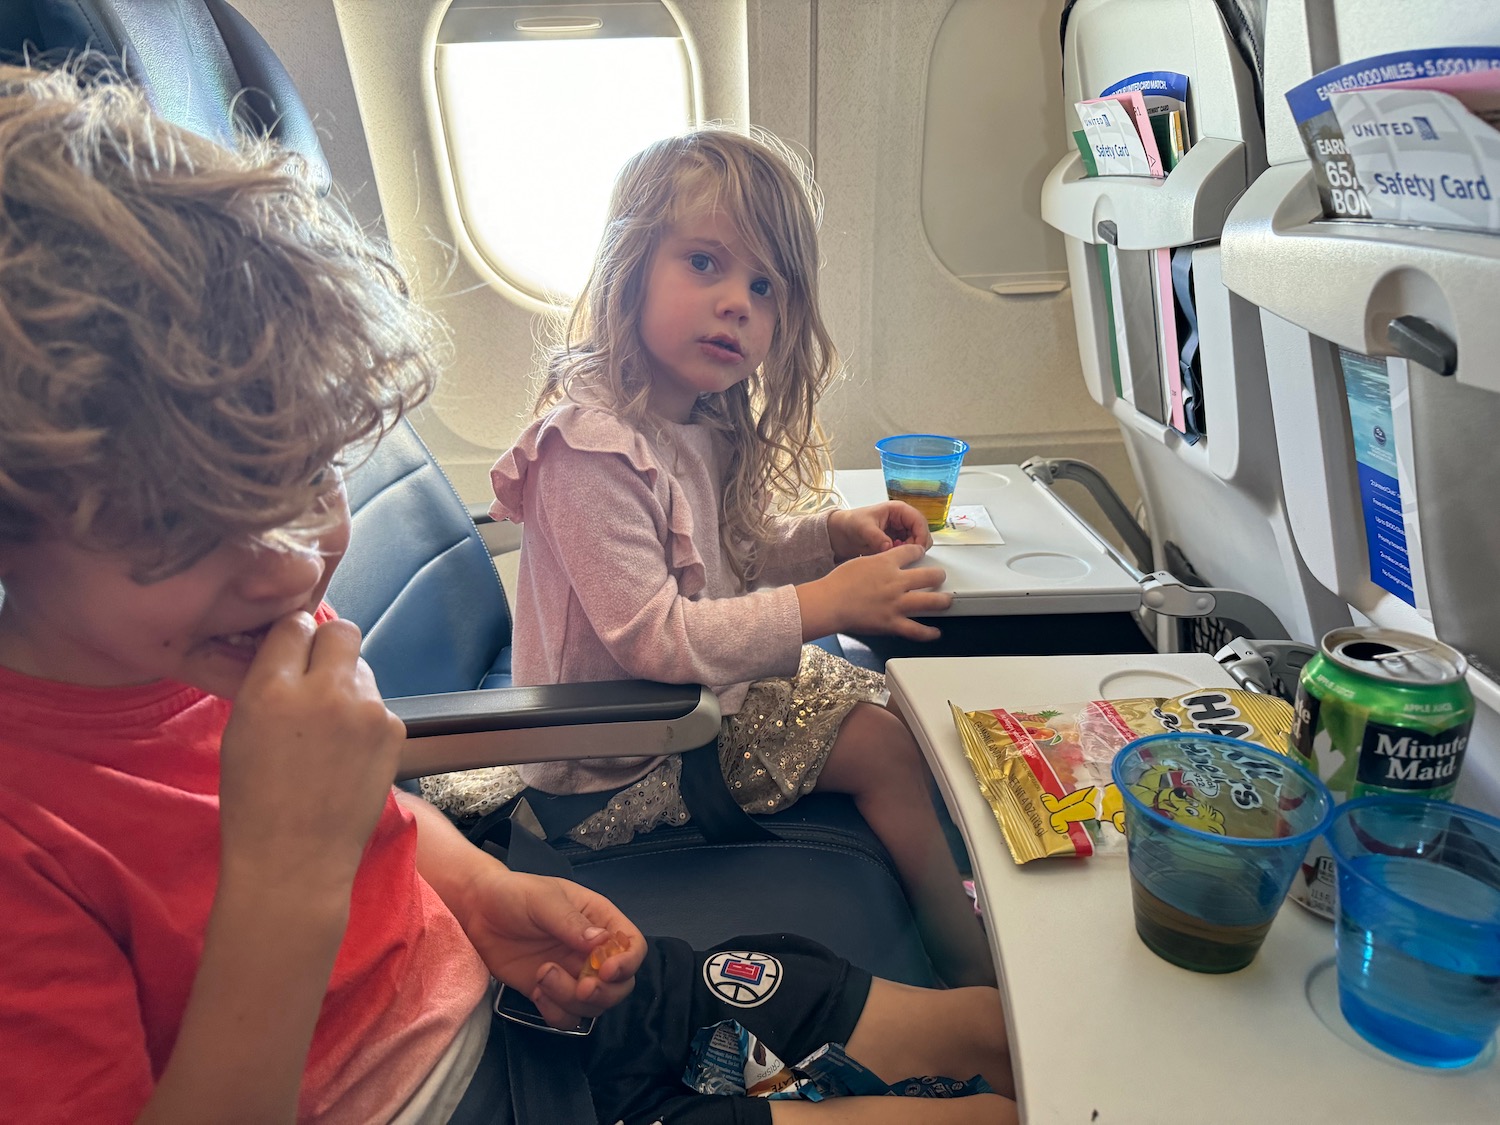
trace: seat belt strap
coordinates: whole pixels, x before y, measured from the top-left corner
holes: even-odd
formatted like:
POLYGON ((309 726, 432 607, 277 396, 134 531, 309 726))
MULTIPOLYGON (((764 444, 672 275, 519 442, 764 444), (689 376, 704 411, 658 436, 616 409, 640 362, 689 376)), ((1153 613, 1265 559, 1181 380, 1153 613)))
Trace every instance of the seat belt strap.
POLYGON ((585 793, 551 794, 528 786, 520 795, 531 808, 546 840, 556 840, 564 838, 577 826, 603 809, 622 789, 613 789, 585 793))
POLYGON ((496 1018, 491 1027, 491 1034, 504 1034, 514 1125, 598 1125, 577 1041, 496 1018))
MULTIPOLYGON (((542 842, 565 838, 576 826, 605 807, 620 790, 554 795, 530 787, 486 816, 465 833, 471 841, 481 846, 490 841, 503 850, 516 844, 506 825, 516 816, 530 816, 528 836, 541 836, 538 841, 554 859, 537 858, 537 871, 565 876, 570 868, 565 859, 542 842)), ((731 796, 721 770, 716 742, 681 753, 680 791, 691 817, 710 844, 735 843, 774 840, 779 836, 746 813, 731 796)), ((530 850, 532 841, 524 840, 519 843, 530 850)))
POLYGON ((743 810, 729 792, 719 760, 717 741, 683 753, 680 785, 683 798, 690 814, 708 841, 715 844, 765 841, 777 839, 777 835, 743 810))

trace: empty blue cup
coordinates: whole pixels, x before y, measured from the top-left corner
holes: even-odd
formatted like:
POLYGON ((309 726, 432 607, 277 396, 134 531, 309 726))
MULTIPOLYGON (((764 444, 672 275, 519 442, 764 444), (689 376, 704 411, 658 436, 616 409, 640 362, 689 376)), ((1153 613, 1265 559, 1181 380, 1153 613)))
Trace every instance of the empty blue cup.
POLYGON ((963 459, 970 446, 960 439, 932 434, 908 434, 888 437, 875 444, 881 458, 883 474, 888 498, 909 504, 923 514, 930 531, 941 530, 946 524, 963 459))
POLYGON ((1254 958, 1284 900, 1309 844, 1328 825, 1334 800, 1322 781, 1291 759, 1252 743, 1215 735, 1170 733, 1141 738, 1125 746, 1112 761, 1112 778, 1123 800, 1135 925, 1142 942, 1166 961, 1202 973, 1227 973, 1246 967, 1254 958))
POLYGON ((1371 1044, 1407 1062, 1434 1067, 1458 1067, 1473 1061, 1489 1046, 1500 1023, 1500 819, 1452 804, 1407 797, 1361 798, 1339 806, 1327 834, 1337 876, 1336 940, 1339 1006, 1350 1026, 1371 1044))

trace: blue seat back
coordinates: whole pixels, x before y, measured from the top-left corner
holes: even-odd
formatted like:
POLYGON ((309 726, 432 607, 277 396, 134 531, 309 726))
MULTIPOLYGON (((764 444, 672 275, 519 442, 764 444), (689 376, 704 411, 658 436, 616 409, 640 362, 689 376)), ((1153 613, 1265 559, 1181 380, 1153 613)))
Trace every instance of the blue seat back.
POLYGON ((332 176, 313 122, 283 64, 255 28, 224 0, 19 0, 0 23, 0 29, 7 37, 0 47, 12 56, 23 50, 58 59, 87 50, 98 51, 146 91, 157 111, 169 121, 226 144, 241 132, 271 137, 306 160, 307 173, 320 191, 328 191, 332 176))
POLYGON ((453 487, 408 422, 403 420, 346 478, 353 521, 352 543, 332 582, 327 598, 340 615, 358 624, 365 634, 362 650, 386 698, 508 686, 511 622, 505 596, 488 550, 453 487))

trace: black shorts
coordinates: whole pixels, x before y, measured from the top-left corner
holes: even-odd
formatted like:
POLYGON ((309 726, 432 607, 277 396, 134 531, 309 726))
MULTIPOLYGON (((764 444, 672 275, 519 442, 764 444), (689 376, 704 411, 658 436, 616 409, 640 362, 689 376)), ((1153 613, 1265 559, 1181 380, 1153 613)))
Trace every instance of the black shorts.
MULTIPOLYGON (((682 1082, 691 1043, 697 1031, 730 1019, 742 1024, 788 1065, 796 1063, 826 1043, 847 1043, 863 1011, 872 977, 817 943, 787 934, 737 937, 704 951, 695 951, 678 938, 651 938, 630 997, 598 1018, 592 1033, 582 1041, 582 1061, 600 1125, 771 1125, 770 1105, 765 1099, 696 1094, 682 1082)), ((490 1049, 452 1121, 490 1120, 472 1113, 485 1068, 495 1064, 490 1049)), ((492 1033, 491 1048, 501 1038, 492 1033)))

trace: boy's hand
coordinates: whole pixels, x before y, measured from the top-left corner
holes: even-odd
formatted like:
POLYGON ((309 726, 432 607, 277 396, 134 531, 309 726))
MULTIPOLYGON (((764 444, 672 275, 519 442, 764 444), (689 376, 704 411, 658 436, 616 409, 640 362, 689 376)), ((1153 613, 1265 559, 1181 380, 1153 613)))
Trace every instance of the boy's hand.
POLYGON ((830 513, 828 521, 829 537, 836 561, 841 562, 863 556, 881 553, 904 543, 914 543, 925 549, 932 545, 932 537, 924 517, 912 506, 900 501, 886 501, 857 509, 838 509, 830 513))
POLYGON ((623 1000, 634 987, 634 975, 645 955, 645 940, 639 931, 609 900, 568 880, 513 872, 493 862, 473 881, 455 915, 494 977, 528 996, 551 1026, 566 1030, 575 1027, 580 1019, 595 1016, 623 1000), (621 934, 628 939, 623 950, 605 959, 596 972, 584 972, 591 951, 621 934))
POLYGON ((952 594, 934 590, 947 578, 941 567, 909 567, 923 557, 925 550, 916 544, 903 544, 870 557, 852 559, 840 565, 823 578, 796 587, 802 617, 804 641, 837 632, 892 634, 915 640, 933 640, 940 636, 939 630, 910 619, 946 610, 952 604, 952 594))
POLYGON ((346 895, 365 846, 391 790, 405 733, 403 724, 385 708, 370 668, 359 658, 360 631, 353 623, 336 620, 317 626, 309 614, 298 611, 277 622, 266 635, 238 693, 222 740, 220 794, 224 877, 244 875, 267 886, 281 879, 303 891, 324 888, 346 895))

